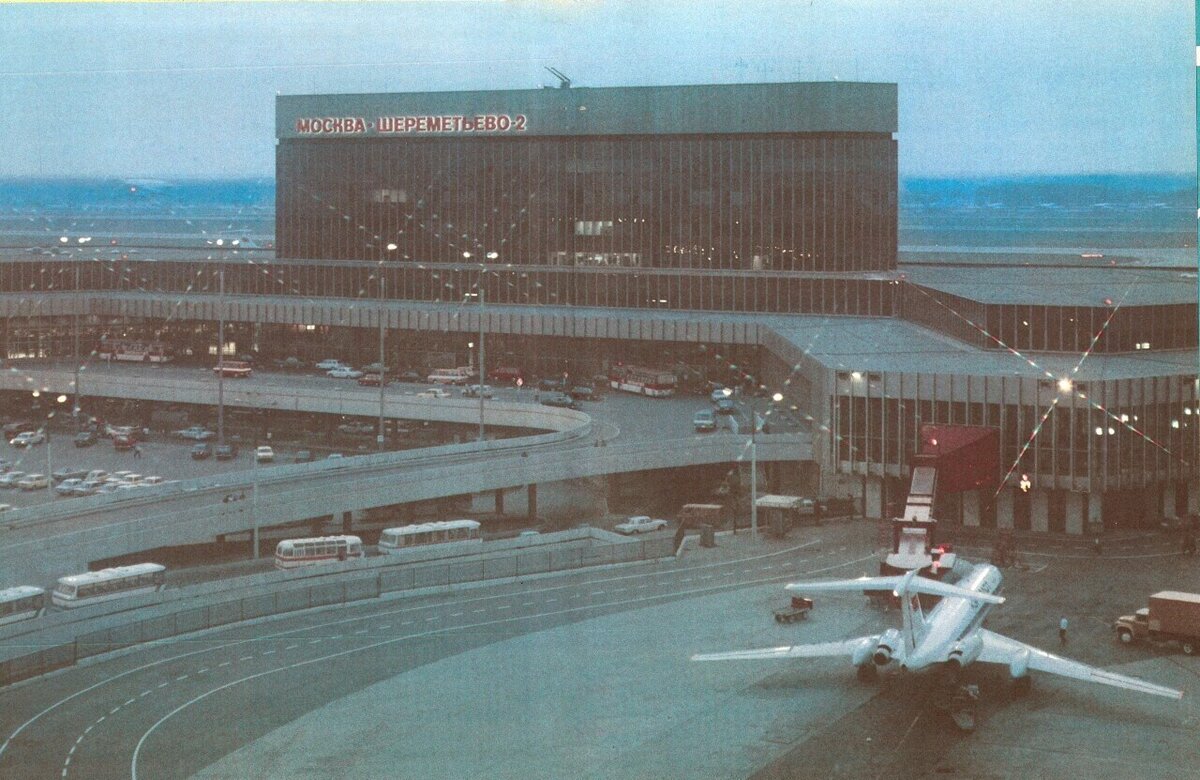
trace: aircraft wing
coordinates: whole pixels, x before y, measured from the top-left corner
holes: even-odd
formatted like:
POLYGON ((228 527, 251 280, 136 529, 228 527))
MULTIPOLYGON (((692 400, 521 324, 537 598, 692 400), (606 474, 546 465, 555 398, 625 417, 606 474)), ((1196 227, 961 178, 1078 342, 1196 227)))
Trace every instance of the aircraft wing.
POLYGON ((1140 679, 1111 672, 1058 656, 985 629, 980 629, 978 633, 983 642, 982 650, 977 660, 981 662, 1011 665, 1025 663, 1029 669, 1083 681, 1103 684, 1175 699, 1182 699, 1183 692, 1147 682, 1140 679))
POLYGON ((852 655, 861 644, 868 643, 873 647, 879 640, 880 635, 875 635, 834 642, 788 646, 748 650, 693 655, 690 660, 698 661, 748 660, 845 656, 852 655))
POLYGON ((959 597, 994 604, 1004 603, 1004 598, 987 592, 975 591, 923 577, 916 576, 914 571, 901 576, 867 577, 845 580, 835 580, 789 583, 784 590, 803 595, 820 592, 854 592, 866 590, 890 590, 898 593, 901 589, 907 593, 921 593, 929 595, 959 597))

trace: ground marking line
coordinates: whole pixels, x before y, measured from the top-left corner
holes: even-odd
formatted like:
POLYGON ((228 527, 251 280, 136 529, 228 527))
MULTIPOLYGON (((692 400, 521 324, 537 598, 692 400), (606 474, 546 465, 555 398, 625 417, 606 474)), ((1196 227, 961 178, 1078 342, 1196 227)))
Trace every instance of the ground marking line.
MULTIPOLYGON (((180 705, 162 717, 143 734, 135 746, 131 759, 131 780, 137 780, 137 764, 141 749, 151 734, 170 718, 192 705, 218 692, 246 682, 280 672, 405 641, 470 629, 585 611, 602 607, 610 607, 661 600, 669 597, 682 598, 707 592, 721 590, 728 586, 708 586, 671 593, 632 598, 601 605, 591 605, 567 608, 556 612, 548 612, 484 621, 477 624, 434 629, 405 637, 395 637, 354 648, 345 649, 325 656, 306 660, 256 673, 224 684, 203 693, 180 705)), ((877 555, 873 552, 868 556, 813 570, 807 574, 812 575, 876 559, 877 555)), ((774 577, 743 583, 743 588, 774 583, 782 578, 774 577)))

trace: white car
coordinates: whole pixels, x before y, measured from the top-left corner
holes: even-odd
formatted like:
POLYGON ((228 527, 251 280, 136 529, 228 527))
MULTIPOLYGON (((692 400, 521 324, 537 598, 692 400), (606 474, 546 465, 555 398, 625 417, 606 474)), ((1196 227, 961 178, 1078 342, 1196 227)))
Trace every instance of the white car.
POLYGON ((75 490, 84 483, 84 480, 77 478, 68 478, 59 483, 54 489, 57 494, 65 496, 76 495, 75 490))
POLYGON ((653 519, 648 516, 632 516, 624 523, 618 524, 613 528, 619 533, 630 535, 640 533, 655 531, 664 528, 668 525, 666 520, 660 519, 653 519))
POLYGON ((417 393, 417 397, 426 398, 447 398, 452 395, 449 391, 439 387, 434 388, 430 388, 417 393))
POLYGON ((44 433, 40 431, 21 432, 8 443, 15 447, 24 447, 44 443, 45 439, 44 433))
POLYGON ((193 426, 186 429, 175 431, 175 435, 182 438, 198 441, 206 441, 216 437, 216 433, 207 429, 202 426, 193 426))
POLYGON ((269 462, 273 462, 275 459, 275 454, 272 447, 264 445, 257 447, 255 454, 256 461, 260 463, 269 462))
POLYGON ((346 366, 340 366, 326 372, 328 376, 334 378, 357 379, 363 376, 363 372, 346 366))
POLYGON ((22 471, 17 471, 13 470, 0 475, 0 487, 5 488, 13 488, 17 487, 19 481, 25 477, 26 473, 22 471))
POLYGON ((165 481, 163 477, 155 475, 145 476, 140 483, 148 486, 161 484, 165 481))
POLYGON ((30 474, 21 479, 17 484, 20 489, 29 491, 48 487, 50 482, 49 478, 44 474, 30 474))
POLYGON ((315 364, 315 368, 327 371, 330 370, 345 367, 340 360, 334 359, 325 359, 315 364))
POLYGON ((473 384, 463 388, 462 395, 465 397, 478 397, 482 391, 483 397, 489 399, 493 397, 494 393, 493 388, 489 385, 483 385, 481 391, 481 386, 477 384, 473 384))

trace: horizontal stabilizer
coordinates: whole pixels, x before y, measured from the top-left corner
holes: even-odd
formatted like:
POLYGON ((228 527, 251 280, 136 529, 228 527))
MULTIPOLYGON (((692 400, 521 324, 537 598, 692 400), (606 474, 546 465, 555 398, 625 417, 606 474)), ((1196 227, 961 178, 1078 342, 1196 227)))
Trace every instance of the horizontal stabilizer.
POLYGON ((769 659, 827 657, 849 655, 864 641, 873 643, 878 641, 879 635, 834 642, 788 646, 716 653, 698 654, 692 656, 691 661, 759 660, 769 659))

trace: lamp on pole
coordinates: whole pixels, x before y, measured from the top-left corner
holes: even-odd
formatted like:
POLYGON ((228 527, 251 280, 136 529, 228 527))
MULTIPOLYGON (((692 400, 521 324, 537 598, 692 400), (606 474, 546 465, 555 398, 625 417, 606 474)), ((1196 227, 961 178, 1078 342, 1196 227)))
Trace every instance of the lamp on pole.
POLYGON ((384 306, 385 292, 385 280, 382 269, 380 269, 379 284, 379 356, 378 360, 379 372, 378 376, 379 398, 379 411, 377 441, 377 446, 380 451, 384 450, 385 440, 385 386, 386 382, 385 349, 385 310, 384 306))
POLYGON ((225 349, 224 330, 225 319, 224 306, 224 268, 218 270, 219 286, 218 315, 219 319, 218 328, 218 369, 217 373, 218 381, 218 444, 224 444, 224 419, 223 396, 224 381, 223 358, 225 349))
MULTIPOLYGON (((252 455, 252 483, 251 502, 252 536, 252 559, 257 560, 260 556, 259 522, 257 512, 258 468, 257 445, 255 451, 252 455)), ((255 441, 257 444, 257 437, 255 441)))
POLYGON ((484 290, 482 284, 483 277, 481 273, 481 281, 478 291, 480 308, 479 313, 479 427, 478 441, 483 442, 485 438, 484 403, 485 398, 484 383, 486 378, 485 363, 484 328, 484 290))

